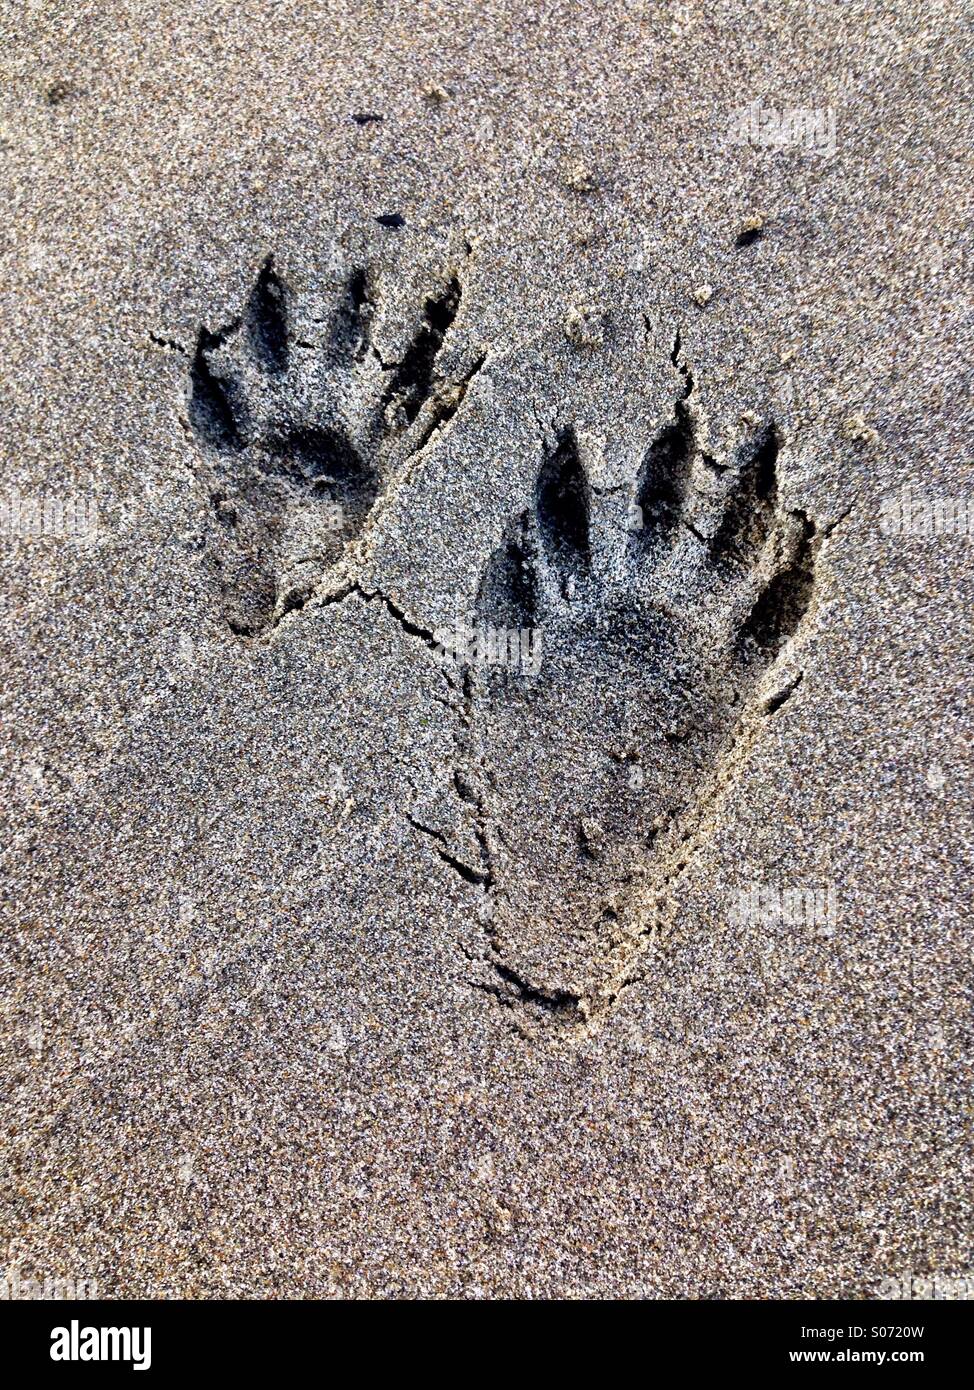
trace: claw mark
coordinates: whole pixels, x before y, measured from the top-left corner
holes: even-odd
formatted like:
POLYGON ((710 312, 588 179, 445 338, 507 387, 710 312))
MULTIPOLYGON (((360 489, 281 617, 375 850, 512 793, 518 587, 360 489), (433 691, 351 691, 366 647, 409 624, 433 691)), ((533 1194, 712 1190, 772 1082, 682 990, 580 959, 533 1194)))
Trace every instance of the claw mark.
POLYGON ((245 319, 246 326, 255 356, 264 369, 271 373, 281 373, 287 369, 289 358, 288 332, 285 287, 273 269, 272 258, 268 257, 261 269, 249 299, 245 319))
POLYGON ((558 576, 563 590, 573 578, 588 571, 590 564, 589 536, 590 520, 590 490, 579 456, 574 434, 568 430, 561 437, 554 452, 544 462, 536 482, 535 505, 539 535, 550 564, 558 576))
POLYGON ((539 606, 540 595, 537 574, 530 557, 526 534, 526 517, 522 517, 511 527, 507 536, 491 558, 481 582, 478 600, 478 616, 486 622, 501 627, 530 627, 534 625, 539 606))
POLYGON ((399 403, 407 424, 412 424, 431 392, 435 362, 446 335, 453 323, 459 308, 461 293, 459 282, 454 276, 440 294, 427 299, 424 308, 424 321, 404 355, 403 360, 396 369, 384 399, 386 404, 395 401, 399 403))
POLYGON ((332 352, 340 355, 345 354, 360 362, 368 349, 368 329, 372 306, 367 274, 363 268, 355 268, 349 277, 333 316, 329 336, 329 345, 332 352))
POLYGON ((210 367, 209 354, 222 345, 235 326, 223 333, 212 333, 201 327, 190 371, 190 400, 189 404, 190 422, 196 431, 208 444, 219 449, 238 449, 243 445, 240 428, 223 382, 210 367))
POLYGON ((814 587, 816 526, 803 512, 796 515, 800 533, 794 543, 792 555, 782 567, 775 572, 756 600, 742 628, 740 642, 742 651, 752 647, 765 654, 776 655, 788 639, 793 635, 811 603, 814 587))
POLYGON ((635 534, 647 545, 654 546, 665 541, 676 528, 686 492, 694 442, 694 431, 686 403, 682 400, 676 404, 675 421, 663 429, 648 450, 637 485, 636 502, 643 520, 643 529, 635 534))
POLYGON ((731 561, 743 564, 760 551, 767 536, 777 502, 777 461, 779 450, 779 437, 772 423, 764 429, 740 465, 723 520, 711 543, 711 558, 716 564, 731 561))

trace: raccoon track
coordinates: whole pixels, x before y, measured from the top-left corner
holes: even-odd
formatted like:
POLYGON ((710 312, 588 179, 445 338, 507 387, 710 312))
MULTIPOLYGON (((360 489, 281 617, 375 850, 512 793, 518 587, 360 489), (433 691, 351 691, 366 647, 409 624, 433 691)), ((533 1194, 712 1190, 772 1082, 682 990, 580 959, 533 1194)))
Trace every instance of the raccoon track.
POLYGON ((742 447, 733 466, 716 471, 698 448, 688 403, 694 384, 685 372, 685 388, 621 498, 592 492, 570 429, 548 442, 529 506, 513 519, 482 575, 477 617, 479 631, 509 634, 493 646, 503 659, 470 666, 463 776, 477 788, 477 833, 485 859, 483 974, 471 982, 509 1007, 522 1025, 587 1028, 635 976, 643 951, 660 930, 666 893, 711 832, 714 807, 738 776, 764 719, 782 705, 800 677, 778 699, 759 696, 759 687, 813 604, 820 537, 810 518, 783 505, 779 484, 780 435, 771 420, 742 447), (509 641, 511 631, 533 630, 541 661, 529 671, 512 659, 531 645, 509 641))
POLYGON ((189 367, 188 424, 201 449, 200 475, 214 516, 206 552, 220 590, 222 613, 231 632, 244 639, 261 635, 306 603, 325 574, 347 557, 390 479, 459 406, 468 382, 484 358, 458 383, 443 382, 437 370, 438 357, 459 309, 463 289, 455 272, 426 297, 418 323, 400 362, 386 365, 371 342, 370 327, 375 308, 369 271, 353 268, 328 315, 309 319, 269 258, 260 269, 241 316, 215 332, 201 327, 189 367))

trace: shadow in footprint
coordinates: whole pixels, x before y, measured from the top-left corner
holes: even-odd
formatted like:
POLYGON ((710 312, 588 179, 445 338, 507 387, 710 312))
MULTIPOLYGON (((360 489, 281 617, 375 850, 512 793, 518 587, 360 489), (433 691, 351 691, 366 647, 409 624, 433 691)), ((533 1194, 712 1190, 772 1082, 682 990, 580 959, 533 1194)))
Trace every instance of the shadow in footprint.
POLYGON ((542 465, 535 488, 535 510, 540 546, 564 596, 569 596, 575 582, 590 571, 590 490, 579 457, 574 433, 568 431, 561 436, 555 449, 542 465))
POLYGON ((286 371, 289 361, 289 342, 285 285, 273 270, 272 258, 268 257, 259 274, 248 301, 245 317, 245 324, 255 358, 267 373, 277 374, 286 371))
POLYGON ((297 427, 267 442, 270 459, 268 469, 308 492, 312 497, 329 497, 340 505, 343 516, 342 529, 346 534, 357 533, 374 503, 378 490, 378 478, 374 470, 366 464, 341 429, 325 427, 297 427))
POLYGON ((642 528, 635 532, 637 543, 649 547, 654 547, 666 541, 678 525, 689 475, 694 439, 689 411, 682 400, 676 404, 676 421, 662 430, 647 451, 637 482, 635 501, 642 528))
POLYGON ((777 464, 779 442, 776 429, 773 424, 765 428, 742 460, 727 501, 724 517, 710 544, 711 559, 717 566, 728 563, 747 564, 758 554, 768 535, 777 502, 777 464))

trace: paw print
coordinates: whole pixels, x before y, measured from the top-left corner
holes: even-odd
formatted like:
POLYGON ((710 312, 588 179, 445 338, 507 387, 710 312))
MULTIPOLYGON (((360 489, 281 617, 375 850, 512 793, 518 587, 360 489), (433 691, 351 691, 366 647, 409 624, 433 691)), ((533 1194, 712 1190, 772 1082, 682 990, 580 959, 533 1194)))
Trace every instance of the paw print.
POLYGON ((666 425, 651 442, 627 488, 593 489, 570 428, 548 442, 528 507, 514 518, 482 576, 478 617, 486 628, 532 631, 543 655, 536 673, 496 666, 472 671, 470 763, 479 776, 480 833, 488 862, 490 910, 486 961, 495 974, 491 992, 562 1021, 583 1022, 612 999, 645 945, 646 922, 630 908, 640 887, 653 884, 664 840, 705 811, 704 790, 729 759, 743 720, 754 710, 770 712, 775 700, 760 701, 765 676, 813 603, 818 536, 813 522, 782 500, 779 478, 780 435, 771 421, 753 433, 732 465, 720 467, 698 447, 689 400, 691 381, 666 425))
POLYGON ((213 510, 207 552, 220 589, 223 616, 238 637, 257 637, 307 601, 324 575, 348 559, 389 479, 456 408, 456 393, 437 376, 437 357, 460 306, 460 284, 452 275, 427 295, 412 338, 396 361, 385 361, 372 341, 371 326, 378 307, 369 271, 354 269, 331 305, 302 304, 268 258, 260 270, 240 318, 213 332, 201 328, 189 372, 188 422, 201 448, 200 472, 213 510))

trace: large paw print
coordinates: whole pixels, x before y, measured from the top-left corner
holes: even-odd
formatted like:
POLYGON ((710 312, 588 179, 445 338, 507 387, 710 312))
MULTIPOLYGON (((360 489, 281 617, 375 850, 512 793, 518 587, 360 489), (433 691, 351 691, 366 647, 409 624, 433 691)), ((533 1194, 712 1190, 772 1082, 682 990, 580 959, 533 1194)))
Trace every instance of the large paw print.
POLYGON ((472 663, 470 775, 479 783, 480 837, 486 856, 488 950, 495 994, 571 1022, 583 1021, 609 1002, 641 947, 647 924, 625 908, 672 827, 698 806, 702 789, 730 748, 767 670, 812 602, 818 536, 805 514, 785 508, 778 491, 779 438, 772 423, 754 434, 732 467, 721 468, 697 448, 688 402, 689 386, 627 489, 593 489, 572 430, 552 440, 539 470, 531 505, 515 519, 483 575, 478 626, 486 660, 472 663))
POLYGON ((368 271, 354 270, 334 304, 322 314, 298 302, 269 259, 261 269, 241 317, 218 331, 201 330, 190 368, 189 422, 203 449, 202 471, 215 519, 208 552, 220 586, 224 616, 232 632, 244 638, 260 634, 307 601, 323 574, 349 554, 386 483, 400 465, 456 407, 458 390, 437 379, 436 358, 459 307, 460 285, 452 276, 427 297, 413 337, 397 361, 384 361, 370 339, 370 325, 377 306, 368 271))

